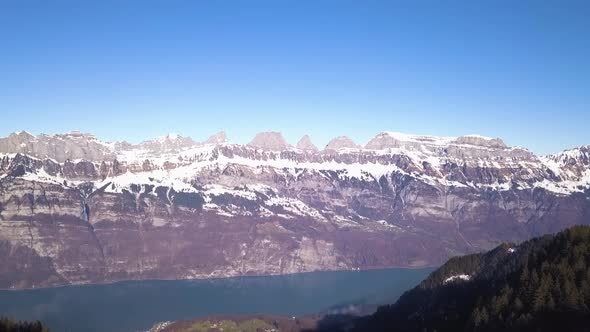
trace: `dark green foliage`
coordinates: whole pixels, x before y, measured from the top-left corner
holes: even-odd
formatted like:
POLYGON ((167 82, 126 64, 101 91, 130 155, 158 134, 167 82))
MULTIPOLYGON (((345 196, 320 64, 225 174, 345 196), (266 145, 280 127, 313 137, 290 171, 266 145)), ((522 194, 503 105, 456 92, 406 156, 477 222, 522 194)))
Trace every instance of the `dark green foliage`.
POLYGON ((40 321, 32 322, 17 322, 7 318, 0 318, 0 332, 49 332, 49 330, 43 327, 40 321))
POLYGON ((528 241, 520 245, 512 253, 509 245, 502 245, 487 253, 454 258, 433 273, 417 287, 407 292, 393 305, 380 307, 374 315, 356 320, 353 331, 566 331, 590 331, 590 226, 577 226, 553 236, 546 236, 528 241), (466 274, 472 276, 471 280, 445 282, 448 276, 466 274))

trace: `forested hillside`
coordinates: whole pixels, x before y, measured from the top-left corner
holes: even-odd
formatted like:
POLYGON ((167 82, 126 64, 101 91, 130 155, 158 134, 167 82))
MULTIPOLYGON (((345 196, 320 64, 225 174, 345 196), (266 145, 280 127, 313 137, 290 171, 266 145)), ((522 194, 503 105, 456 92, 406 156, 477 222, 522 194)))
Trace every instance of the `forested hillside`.
POLYGON ((433 273, 417 287, 405 293, 395 304, 381 307, 371 316, 338 326, 324 327, 319 330, 393 331, 590 331, 590 226, 576 226, 553 236, 545 236, 528 241, 518 246, 502 245, 489 252, 453 258, 433 273))
POLYGON ((34 322, 29 322, 15 321, 11 319, 7 318, 0 318, 0 332, 50 332, 47 328, 43 327, 42 323, 38 321, 34 322))

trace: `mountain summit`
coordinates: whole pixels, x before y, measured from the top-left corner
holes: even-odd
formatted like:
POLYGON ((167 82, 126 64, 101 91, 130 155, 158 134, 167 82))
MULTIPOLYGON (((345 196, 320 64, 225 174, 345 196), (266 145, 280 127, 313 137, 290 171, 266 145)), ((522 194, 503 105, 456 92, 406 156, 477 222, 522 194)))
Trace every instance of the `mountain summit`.
POLYGON ((305 151, 317 152, 318 148, 313 144, 309 136, 308 135, 304 135, 298 142, 295 148, 305 151))
POLYGON ((227 138, 225 131, 222 131, 209 137, 204 143, 205 144, 222 144, 227 142, 228 141, 227 138))
POLYGON ((344 148, 358 148, 358 147, 353 140, 346 136, 340 136, 333 139, 326 145, 325 150, 332 150, 337 151, 344 148))
POLYGON ((283 137, 281 133, 272 131, 270 132, 264 132, 258 133, 248 145, 257 148, 266 150, 277 151, 285 150, 289 148, 289 145, 283 137))

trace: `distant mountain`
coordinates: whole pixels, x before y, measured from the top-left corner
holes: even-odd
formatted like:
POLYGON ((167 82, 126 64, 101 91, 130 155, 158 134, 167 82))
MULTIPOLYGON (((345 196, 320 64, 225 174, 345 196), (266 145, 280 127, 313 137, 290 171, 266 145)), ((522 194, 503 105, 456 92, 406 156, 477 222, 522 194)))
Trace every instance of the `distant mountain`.
POLYGON ((320 331, 521 331, 590 331, 590 226, 577 226, 553 236, 546 236, 534 239, 517 246, 504 244, 486 253, 453 258, 433 273, 417 287, 407 292, 393 305, 380 307, 376 313, 371 316, 350 321, 342 320, 336 325, 324 324, 320 331))
POLYGON ((258 133, 248 145, 255 148, 272 151, 278 151, 287 150, 290 146, 283 137, 281 133, 277 132, 261 132, 263 133, 258 133))
POLYGON ((55 135, 33 135, 20 131, 0 140, 0 288, 19 288, 138 279, 186 279, 258 274, 279 274, 308 271, 428 266, 441 264, 452 256, 487 250, 505 241, 515 242, 575 225, 590 223, 590 147, 584 146, 548 156, 537 156, 524 148, 510 147, 500 139, 471 135, 460 137, 438 137, 382 132, 362 146, 343 136, 334 139, 321 151, 306 136, 294 147, 278 132, 259 133, 248 145, 231 144, 223 131, 201 143, 174 133, 135 145, 125 142, 103 142, 91 134, 75 132, 55 135))
POLYGON ((318 148, 312 143, 311 139, 308 135, 304 135, 298 142, 296 146, 297 148, 298 149, 304 151, 317 152, 318 148))
POLYGON ((347 148, 352 149, 360 148, 353 140, 346 136, 340 136, 333 139, 326 145, 325 150, 330 151, 338 151, 347 148))
POLYGON ((205 144, 220 144, 227 143, 228 140, 225 132, 223 131, 220 132, 209 137, 204 143, 205 144))

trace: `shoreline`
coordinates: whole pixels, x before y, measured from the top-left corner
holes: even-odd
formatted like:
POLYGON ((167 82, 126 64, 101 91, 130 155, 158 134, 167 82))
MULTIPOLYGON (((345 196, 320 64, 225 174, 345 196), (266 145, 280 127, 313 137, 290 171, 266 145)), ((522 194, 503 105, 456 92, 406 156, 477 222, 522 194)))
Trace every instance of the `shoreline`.
POLYGON ((441 265, 426 265, 424 266, 413 266, 391 267, 370 267, 357 270, 342 269, 336 270, 319 270, 296 272, 289 273, 271 274, 234 275, 230 276, 212 277, 200 277, 180 279, 171 278, 169 279, 126 279, 100 282, 96 282, 72 284, 63 284, 51 286, 47 286, 27 288, 0 288, 0 292, 10 291, 14 292, 56 289, 71 287, 104 286, 130 282, 155 282, 178 281, 184 281, 188 282, 195 281, 206 281, 227 280, 237 278, 250 278, 273 277, 290 276, 303 275, 313 273, 321 273, 360 272, 377 271, 399 269, 408 270, 435 269, 441 265))

